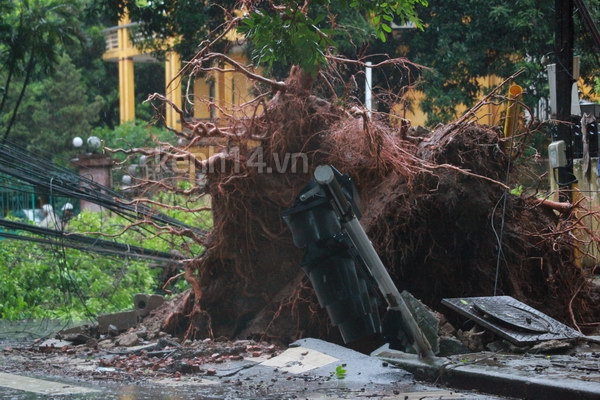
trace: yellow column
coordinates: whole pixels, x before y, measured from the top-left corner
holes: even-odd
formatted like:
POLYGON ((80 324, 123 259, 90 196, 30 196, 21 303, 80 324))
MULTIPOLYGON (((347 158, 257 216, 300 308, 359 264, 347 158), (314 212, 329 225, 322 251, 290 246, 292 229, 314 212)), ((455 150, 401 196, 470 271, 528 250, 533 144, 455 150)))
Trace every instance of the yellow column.
POLYGON ((119 59, 118 63, 119 71, 119 91, 120 113, 120 123, 135 120, 135 88, 134 63, 129 53, 133 47, 130 41, 127 27, 130 22, 129 17, 125 16, 119 21, 118 40, 118 49, 119 59))
MULTIPOLYGON (((215 76, 215 103, 218 107, 217 108, 214 116, 217 121, 223 116, 223 110, 227 109, 226 84, 226 80, 227 74, 224 72, 216 72, 214 76, 215 76)), ((226 65, 222 65, 221 67, 226 68, 226 65)))
MULTIPOLYGON (((166 54, 165 71, 165 80, 166 84, 165 91, 167 99, 178 108, 182 110, 182 105, 181 78, 178 74, 181 68, 181 62, 179 54, 173 51, 171 51, 166 54)), ((167 105, 165 118, 167 126, 178 131, 182 131, 182 125, 181 116, 177 113, 173 107, 167 105)))
MULTIPOLYGON (((225 101, 227 113, 233 113, 234 96, 235 86, 234 76, 235 78, 234 72, 225 72, 224 81, 225 79, 224 96, 223 98, 225 101)), ((231 64, 225 64, 225 69, 232 69, 231 64)))
MULTIPOLYGON (((229 71, 225 72, 221 71, 215 73, 215 103, 218 106, 214 117, 218 120, 232 112, 233 94, 233 72, 229 71)), ((225 63, 221 67, 226 70, 231 69, 231 65, 225 63)))
POLYGON ((210 106, 209 102, 215 99, 211 99, 210 86, 205 78, 199 77, 194 80, 194 118, 201 119, 210 119, 211 115, 210 110, 210 106))
POLYGON ((135 88, 134 67, 134 63, 132 59, 127 57, 119 58, 119 91, 120 113, 120 123, 122 123, 135 120, 135 88))
MULTIPOLYGON (((233 72, 231 78, 231 96, 232 115, 243 118, 244 112, 241 108, 241 105, 247 101, 247 95, 249 92, 248 84, 249 80, 245 78, 245 76, 238 72, 233 72)), ((240 64, 245 65, 245 57, 240 47, 238 46, 233 49, 231 53, 231 57, 240 64)))
POLYGON ((509 88, 508 95, 508 100, 506 108, 506 112, 504 128, 504 136, 509 137, 513 136, 516 130, 519 123, 519 115, 521 106, 519 102, 520 102, 523 91, 522 87, 516 84, 512 84, 509 88))

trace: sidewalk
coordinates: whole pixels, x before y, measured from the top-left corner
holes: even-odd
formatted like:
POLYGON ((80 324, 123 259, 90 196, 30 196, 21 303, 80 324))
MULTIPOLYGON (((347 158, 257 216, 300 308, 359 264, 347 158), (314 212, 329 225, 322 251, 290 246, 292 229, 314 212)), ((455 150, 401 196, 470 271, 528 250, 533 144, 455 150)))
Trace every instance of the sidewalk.
POLYGON ((590 338, 591 342, 580 347, 580 351, 572 355, 503 354, 490 352, 473 353, 441 358, 432 363, 427 363, 410 354, 390 350, 385 346, 373 352, 372 356, 389 362, 415 374, 416 378, 432 382, 438 382, 453 388, 465 390, 475 390, 485 393, 522 399, 559 400, 569 399, 586 400, 600 400, 600 353, 596 338, 590 338))

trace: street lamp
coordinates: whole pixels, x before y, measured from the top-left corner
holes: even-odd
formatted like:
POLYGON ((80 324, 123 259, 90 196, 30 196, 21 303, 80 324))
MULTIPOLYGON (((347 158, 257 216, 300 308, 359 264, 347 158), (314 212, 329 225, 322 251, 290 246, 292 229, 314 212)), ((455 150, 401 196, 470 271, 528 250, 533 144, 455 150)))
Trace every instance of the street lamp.
MULTIPOLYGON (((96 153, 102 148, 102 143, 101 139, 96 136, 90 136, 86 142, 86 149, 88 154, 96 153)), ((74 137, 72 140, 73 147, 80 150, 83 146, 84 140, 80 137, 74 137)))
POLYGON ((74 139, 73 137, 72 143, 75 148, 80 148, 83 144, 83 139, 80 137, 75 137, 74 139))

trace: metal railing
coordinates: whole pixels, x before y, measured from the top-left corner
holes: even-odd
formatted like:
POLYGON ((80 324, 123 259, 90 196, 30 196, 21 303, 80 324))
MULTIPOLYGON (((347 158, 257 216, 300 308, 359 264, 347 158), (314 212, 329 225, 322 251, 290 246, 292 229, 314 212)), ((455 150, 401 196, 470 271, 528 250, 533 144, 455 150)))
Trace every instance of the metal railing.
MULTIPOLYGON (((119 36, 118 34, 120 29, 128 29, 133 28, 139 26, 139 23, 130 23, 123 25, 115 26, 108 28, 103 31, 105 38, 106 51, 116 50, 119 49, 119 36)), ((136 31, 138 32, 134 32, 133 38, 129 38, 134 40, 132 41, 135 43, 144 41, 145 37, 142 32, 136 31)))
POLYGON ((118 31, 114 30, 109 32, 105 31, 105 39, 106 51, 117 50, 119 47, 118 35, 118 31))

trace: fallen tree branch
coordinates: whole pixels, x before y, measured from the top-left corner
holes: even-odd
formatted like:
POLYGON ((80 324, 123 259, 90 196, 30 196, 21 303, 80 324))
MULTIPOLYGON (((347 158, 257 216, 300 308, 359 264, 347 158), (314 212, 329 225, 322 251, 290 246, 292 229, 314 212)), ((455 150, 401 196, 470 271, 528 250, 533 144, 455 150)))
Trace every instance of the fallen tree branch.
POLYGON ((441 164, 439 165, 432 165, 428 168, 433 169, 450 169, 465 175, 470 176, 488 181, 494 184, 498 185, 509 191, 510 187, 503 183, 483 175, 476 174, 464 169, 455 166, 450 164, 441 164))
MULTIPOLYGON (((233 66, 233 70, 241 73, 251 80, 269 85, 274 91, 285 91, 289 88, 286 82, 269 79, 259 74, 253 72, 246 66, 244 66, 230 57, 220 53, 209 53, 202 59, 196 59, 192 60, 192 63, 196 63, 213 59, 220 59, 233 66)), ((217 67, 205 67, 199 69, 204 72, 209 71, 213 71, 226 72, 226 71, 217 67)))
POLYGON ((567 202, 559 202, 546 199, 535 199, 535 206, 542 206, 550 208, 557 211, 561 213, 568 213, 572 211, 577 205, 567 202))

